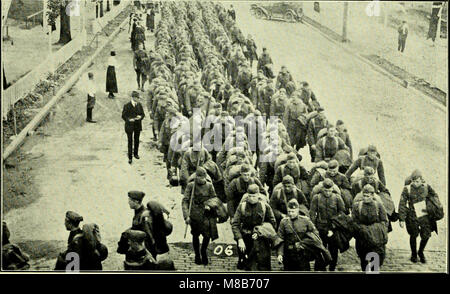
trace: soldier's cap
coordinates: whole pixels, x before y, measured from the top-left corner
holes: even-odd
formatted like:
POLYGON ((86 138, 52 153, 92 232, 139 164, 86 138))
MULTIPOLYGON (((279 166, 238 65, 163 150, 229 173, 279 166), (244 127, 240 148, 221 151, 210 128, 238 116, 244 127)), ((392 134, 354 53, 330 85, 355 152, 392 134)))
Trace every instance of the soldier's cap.
POLYGON ((221 103, 218 102, 214 104, 214 108, 217 109, 221 109, 222 107, 221 103))
POLYGON ((286 67, 287 66, 283 65, 282 64, 281 69, 286 69, 286 67))
POLYGON ((83 217, 77 213, 72 211, 67 211, 65 217, 70 221, 73 223, 78 223, 82 221, 83 221, 83 217))
POLYGON ((417 169, 413 171, 411 175, 411 180, 414 180, 418 178, 423 178, 422 174, 420 170, 417 169))
POLYGON ((325 109, 321 106, 320 105, 317 109, 318 112, 323 112, 324 110, 325 109))
POLYGON ((368 152, 377 152, 377 149, 375 145, 371 144, 368 146, 368 152))
POLYGON ((333 183, 334 184, 332 180, 328 178, 326 178, 323 182, 323 186, 325 189, 329 189, 333 187, 333 183))
POLYGON ((288 161, 297 159, 298 158, 294 155, 296 154, 290 153, 289 153, 287 157, 287 159, 288 161))
POLYGON ((366 176, 370 176, 374 174, 375 172, 373 168, 369 166, 366 166, 364 169, 364 175, 366 176))
POLYGON ((128 193, 128 197, 134 200, 138 201, 142 201, 143 197, 144 199, 145 194, 144 192, 138 191, 129 191, 128 193))
POLYGON ((282 183, 285 185, 289 184, 293 184, 295 183, 293 177, 289 175, 287 175, 283 177, 282 183))
POLYGON ((337 160, 334 159, 332 160, 328 163, 328 168, 330 169, 334 169, 339 167, 339 164, 337 160))
POLYGON ((375 191, 374 187, 372 185, 368 184, 366 184, 363 188, 363 193, 374 193, 375 191))
POLYGON ((129 229, 126 232, 125 230, 126 236, 127 238, 132 241, 141 243, 145 240, 146 236, 146 233, 142 231, 129 229))
POLYGON ((285 145, 283 148, 284 152, 286 153, 290 153, 294 151, 293 147, 288 145, 285 145))
POLYGON ((206 177, 207 173, 205 169, 206 168, 204 168, 200 166, 198 168, 197 166, 196 175, 198 177, 206 177))
POLYGON ((135 98, 139 98, 139 94, 140 95, 138 91, 132 91, 131 96, 131 97, 135 98))
POLYGON ((244 164, 245 165, 242 165, 240 169, 240 173, 243 173, 250 172, 250 168, 249 166, 244 164))
POLYGON ((324 161, 321 161, 315 164, 316 168, 318 168, 327 169, 328 167, 328 163, 324 161))
POLYGON ((336 125, 337 126, 342 125, 345 123, 341 120, 337 120, 336 125))
POLYGON ((257 184, 253 184, 249 185, 247 192, 250 194, 255 194, 259 193, 259 188, 257 184))
POLYGON ((244 127, 240 126, 236 128, 236 133, 244 133, 245 130, 244 127))
POLYGON ((268 49, 265 47, 263 47, 262 50, 265 51, 268 49))
POLYGON ((299 208, 299 204, 297 200, 294 198, 290 200, 289 200, 288 204, 288 208, 291 209, 295 209, 299 208))

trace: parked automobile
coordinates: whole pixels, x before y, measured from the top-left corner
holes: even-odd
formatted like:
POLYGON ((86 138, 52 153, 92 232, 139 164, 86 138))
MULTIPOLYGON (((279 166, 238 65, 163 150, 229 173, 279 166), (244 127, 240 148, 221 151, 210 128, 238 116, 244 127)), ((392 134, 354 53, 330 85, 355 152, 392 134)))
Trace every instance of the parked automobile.
POLYGON ((252 4, 251 9, 252 13, 256 18, 274 20, 282 20, 288 22, 302 22, 303 12, 302 3, 282 2, 272 2, 265 4, 252 4))

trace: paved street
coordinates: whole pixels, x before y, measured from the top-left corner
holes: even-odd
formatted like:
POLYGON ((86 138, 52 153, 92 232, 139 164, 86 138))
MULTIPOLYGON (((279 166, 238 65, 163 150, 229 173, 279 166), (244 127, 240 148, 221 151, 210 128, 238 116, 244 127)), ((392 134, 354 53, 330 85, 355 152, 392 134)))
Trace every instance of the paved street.
MULTIPOLYGON (((50 122, 42 128, 43 136, 37 136, 26 142, 22 149, 32 163, 41 198, 27 207, 10 211, 5 217, 12 235, 12 242, 26 243, 41 240, 44 247, 56 240, 67 240, 67 232, 64 227, 64 215, 66 210, 73 210, 83 215, 85 223, 95 222, 99 225, 103 239, 107 239, 110 255, 105 263, 118 265, 124 258, 115 253, 115 245, 123 231, 130 226, 133 213, 127 205, 127 191, 132 190, 141 190, 146 192, 145 202, 151 199, 159 201, 172 211, 170 216, 175 228, 169 239, 169 243, 190 242, 190 234, 184 239, 184 224, 181 211, 181 195, 178 187, 169 188, 162 156, 152 143, 152 133, 147 111, 141 138, 140 160, 134 160, 132 165, 128 165, 126 136, 121 115, 123 105, 128 101, 129 93, 137 88, 132 62, 132 54, 127 32, 123 31, 91 68, 100 87, 93 115, 98 124, 85 124, 86 96, 83 87, 87 73, 59 103, 50 122), (111 101, 104 92, 106 73, 106 62, 111 49, 117 52, 119 96, 111 101)), ((325 108, 326 114, 331 122, 341 119, 346 123, 355 152, 371 143, 376 145, 384 163, 388 188, 397 206, 405 178, 416 168, 422 169, 427 181, 437 192, 443 205, 447 209, 447 115, 424 98, 416 95, 372 70, 307 26, 300 24, 258 20, 251 16, 248 3, 235 3, 237 21, 245 36, 249 33, 253 35, 260 53, 263 46, 267 48, 274 62, 274 71, 278 72, 281 65, 286 65, 296 80, 309 82, 318 99, 325 108)), ((438 223, 439 235, 433 235, 426 250, 444 251, 446 247, 447 217, 438 223)), ((390 249, 409 249, 406 230, 401 229, 396 222, 388 244, 390 249)), ((234 244, 229 223, 219 225, 219 238, 216 243, 234 244)), ((306 147, 302 153, 305 161, 311 161, 306 147)), ((146 46, 151 47, 154 40, 149 34, 146 46)), ((105 265, 105 269, 116 269, 116 265, 109 267, 105 265)), ((439 255, 443 264, 444 256, 439 255)))

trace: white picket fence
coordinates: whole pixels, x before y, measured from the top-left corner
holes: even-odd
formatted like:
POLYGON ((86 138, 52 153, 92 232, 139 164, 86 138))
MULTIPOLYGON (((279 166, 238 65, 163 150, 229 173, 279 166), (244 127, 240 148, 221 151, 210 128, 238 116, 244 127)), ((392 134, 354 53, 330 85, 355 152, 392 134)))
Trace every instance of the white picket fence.
MULTIPOLYGON (((40 81, 46 78, 47 74, 52 73, 52 68, 56 71, 59 67, 72 57, 76 52, 82 49, 83 43, 83 37, 81 34, 77 34, 75 38, 50 56, 43 62, 26 75, 5 90, 2 90, 1 101, 2 99, 2 119, 6 120, 9 111, 14 104, 31 92, 40 81)), ((100 19, 94 21, 94 34, 100 30, 120 13, 126 7, 131 3, 130 1, 122 0, 120 4, 114 7, 111 0, 111 10, 100 19)))

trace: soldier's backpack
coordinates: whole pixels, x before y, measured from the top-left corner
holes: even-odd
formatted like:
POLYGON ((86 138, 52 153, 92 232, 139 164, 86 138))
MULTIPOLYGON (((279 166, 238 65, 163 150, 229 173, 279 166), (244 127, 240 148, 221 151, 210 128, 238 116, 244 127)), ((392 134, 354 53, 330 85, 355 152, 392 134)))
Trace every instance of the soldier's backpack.
MULTIPOLYGON (((425 189, 423 193, 425 195, 426 203, 426 208, 428 215, 431 219, 435 221, 443 219, 444 215, 444 210, 442 205, 438 197, 429 197, 428 190, 428 186, 426 183, 425 188, 425 189)), ((408 185, 406 187, 408 192, 408 196, 409 196, 411 191, 411 187, 412 186, 408 185)), ((410 209, 414 207, 413 206, 409 200, 409 203, 410 209)))
POLYGON ((29 256, 21 251, 21 249, 16 245, 10 243, 2 245, 2 270, 26 270, 30 268, 30 265, 28 264, 29 256))
MULTIPOLYGON (((263 196, 261 193, 258 199, 258 202, 261 206, 263 214, 263 223, 265 218, 266 212, 266 210, 267 198, 263 196)), ((241 210, 241 214, 244 215, 247 201, 248 194, 246 192, 242 198, 239 205, 241 210)))
POLYGON ((148 55, 145 51, 141 50, 141 51, 136 52, 137 66, 141 71, 148 72, 150 71, 151 64, 148 55))

